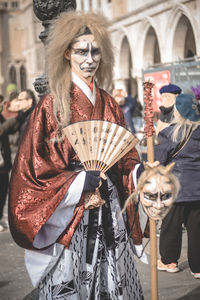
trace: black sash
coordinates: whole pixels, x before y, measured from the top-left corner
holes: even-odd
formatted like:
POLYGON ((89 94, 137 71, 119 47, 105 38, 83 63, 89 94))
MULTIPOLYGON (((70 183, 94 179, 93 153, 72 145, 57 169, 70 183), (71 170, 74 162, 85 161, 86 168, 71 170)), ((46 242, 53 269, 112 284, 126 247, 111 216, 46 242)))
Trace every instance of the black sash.
MULTIPOLYGON (((100 188, 99 189, 102 200, 103 199, 107 202, 105 203, 107 204, 102 206, 102 227, 104 234, 106 246, 109 249, 114 249, 115 247, 114 231, 112 226, 113 222, 111 212, 109 200, 110 193, 113 191, 108 191, 107 180, 102 180, 102 184, 100 188)), ((98 225, 98 220, 99 208, 96 208, 89 211, 88 233, 87 237, 87 241, 86 262, 92 265, 92 261, 95 244, 97 233, 100 229, 98 225)))
MULTIPOLYGON (((99 189, 102 200, 103 199, 107 202, 105 203, 107 204, 102 206, 102 226, 101 224, 103 230, 106 244, 106 246, 109 250, 115 247, 114 232, 112 225, 113 222, 112 217, 109 198, 111 193, 112 193, 112 187, 109 191, 108 189, 107 180, 102 180, 102 184, 100 188, 99 189)), ((98 225, 99 212, 99 208, 96 208, 89 210, 89 217, 88 226, 87 239, 86 262, 92 265, 92 261, 93 255, 96 239, 97 233, 100 229, 98 225)), ((69 163, 68 169, 74 171, 79 171, 84 170, 83 166, 80 161, 76 161, 74 160, 69 163)))

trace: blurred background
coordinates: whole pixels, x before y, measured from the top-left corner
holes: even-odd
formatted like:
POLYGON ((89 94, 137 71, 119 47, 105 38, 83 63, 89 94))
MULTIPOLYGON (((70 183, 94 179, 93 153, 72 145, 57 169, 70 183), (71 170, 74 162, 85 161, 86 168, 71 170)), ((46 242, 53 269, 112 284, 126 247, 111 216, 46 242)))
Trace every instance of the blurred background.
MULTIPOLYGON (((139 0, 76 0, 77 11, 94 11, 101 12, 109 18, 110 22, 110 32, 115 51, 115 64, 113 85, 110 92, 115 88, 124 90, 133 97, 137 97, 140 102, 143 103, 143 80, 153 80, 155 84, 153 93, 154 99, 154 111, 159 113, 160 99, 159 90, 161 86, 171 82, 180 86, 184 92, 190 91, 191 87, 199 84, 200 72, 200 0, 139 0)), ((6 97, 8 84, 16 84, 18 91, 28 88, 33 89, 33 84, 36 78, 44 72, 44 47, 39 38, 40 35, 44 28, 33 12, 33 1, 36 5, 39 1, 23 0, 15 1, 11 0, 5 1, 0 0, 0 93, 6 97)), ((48 5, 52 5, 51 0, 48 5)), ((49 1, 42 1, 46 3, 49 1)))

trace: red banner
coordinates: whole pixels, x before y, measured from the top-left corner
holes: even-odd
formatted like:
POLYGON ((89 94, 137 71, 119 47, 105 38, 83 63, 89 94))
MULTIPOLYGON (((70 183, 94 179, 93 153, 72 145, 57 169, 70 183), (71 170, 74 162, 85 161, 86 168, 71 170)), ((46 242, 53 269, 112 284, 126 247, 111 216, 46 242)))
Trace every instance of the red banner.
POLYGON ((154 86, 152 90, 153 102, 153 111, 155 112, 159 112, 159 105, 160 107, 162 103, 161 98, 159 91, 161 87, 170 83, 170 71, 168 70, 165 70, 161 71, 152 73, 148 73, 144 74, 144 81, 149 81, 154 84, 154 86))

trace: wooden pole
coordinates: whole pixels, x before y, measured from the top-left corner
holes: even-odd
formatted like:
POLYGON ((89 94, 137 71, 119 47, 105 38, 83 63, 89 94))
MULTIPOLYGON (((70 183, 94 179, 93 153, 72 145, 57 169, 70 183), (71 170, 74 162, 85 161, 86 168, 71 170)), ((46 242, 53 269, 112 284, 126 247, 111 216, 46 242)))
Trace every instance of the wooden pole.
MULTIPOLYGON (((144 105, 145 103, 144 116, 145 125, 144 129, 146 137, 147 143, 147 158, 148 162, 153 163, 154 161, 154 147, 153 136, 154 132, 153 121, 153 112, 152 101, 153 103, 152 93, 153 83, 148 82, 144 82, 144 105)), ((152 300, 158 300, 158 286, 157 265, 157 248, 156 227, 156 221, 152 219, 149 216, 150 222, 150 254, 151 276, 151 292, 152 300)))
MULTIPOLYGON (((156 221, 150 218, 150 254, 151 274, 151 299, 154 300, 158 300, 158 282, 157 263, 157 247, 156 228, 156 221)), ((152 163, 154 162, 154 153, 153 140, 153 136, 147 138, 147 160, 152 163)))

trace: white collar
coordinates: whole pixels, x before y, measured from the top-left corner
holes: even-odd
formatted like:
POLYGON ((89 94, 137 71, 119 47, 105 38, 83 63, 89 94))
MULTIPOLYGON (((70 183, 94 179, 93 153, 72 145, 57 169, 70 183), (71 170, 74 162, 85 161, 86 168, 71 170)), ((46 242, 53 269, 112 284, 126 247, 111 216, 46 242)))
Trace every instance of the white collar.
POLYGON ((72 81, 80 88, 90 101, 93 105, 95 105, 96 99, 96 91, 95 82, 94 80, 93 89, 93 93, 91 90, 88 85, 73 72, 72 73, 72 81))

